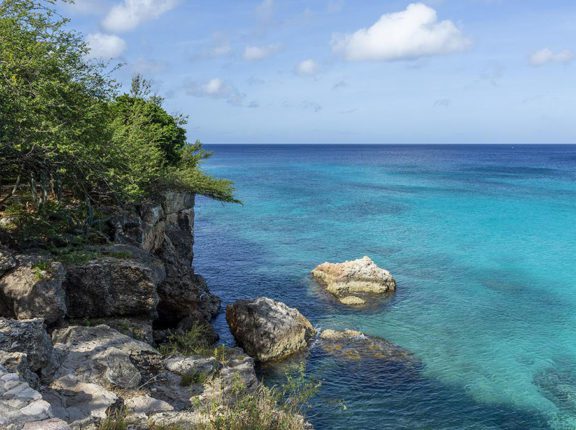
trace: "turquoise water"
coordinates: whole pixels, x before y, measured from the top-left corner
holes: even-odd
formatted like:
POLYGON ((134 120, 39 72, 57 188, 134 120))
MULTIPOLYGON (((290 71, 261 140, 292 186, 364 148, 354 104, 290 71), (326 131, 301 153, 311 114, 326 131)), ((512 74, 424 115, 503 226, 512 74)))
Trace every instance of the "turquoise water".
MULTIPOLYGON (((310 420, 319 429, 576 429, 576 146, 211 146, 217 154, 205 165, 208 171, 234 180, 244 206, 232 206, 201 199, 197 206, 195 270, 205 275, 212 290, 224 299, 224 305, 236 299, 266 295, 298 307, 317 327, 350 328, 386 338, 414 352, 423 364, 417 371, 388 366, 380 362, 339 362, 314 350, 307 359, 308 371, 323 382, 310 420), (320 262, 352 259, 367 255, 394 274, 399 286, 395 297, 364 310, 351 310, 334 301, 309 280, 309 271, 320 262)), ((225 340, 231 341, 222 316, 216 322, 225 340)))

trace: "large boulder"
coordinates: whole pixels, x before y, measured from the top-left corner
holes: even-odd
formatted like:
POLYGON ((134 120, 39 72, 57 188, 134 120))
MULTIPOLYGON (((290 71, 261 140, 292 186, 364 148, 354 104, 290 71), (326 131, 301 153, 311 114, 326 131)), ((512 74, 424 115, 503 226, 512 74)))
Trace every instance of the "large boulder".
POLYGON ((27 382, 16 373, 12 373, 2 366, 0 366, 0 428, 7 430, 20 430, 29 422, 35 422, 49 419, 53 416, 51 407, 49 403, 45 401, 40 393, 29 386, 27 382))
POLYGON ((309 341, 315 333, 314 327, 297 309, 291 308, 283 303, 262 297, 252 301, 240 300, 226 308, 226 318, 231 331, 239 345, 251 356, 260 361, 268 361, 282 359, 307 347, 309 341))
POLYGON ((6 305, 11 311, 11 315, 4 315, 19 319, 44 318, 48 325, 56 322, 65 316, 66 312, 65 292, 62 285, 65 277, 65 268, 60 262, 53 261, 40 256, 18 256, 18 266, 0 279, 0 292, 6 305))
POLYGON ((396 281, 388 271, 380 268, 367 256, 360 259, 338 263, 323 263, 316 267, 311 273, 313 278, 330 293, 334 295, 341 303, 354 306, 366 304, 366 295, 380 294, 395 291, 396 287, 396 281))
POLYGON ((32 371, 37 373, 50 366, 53 354, 53 348, 52 343, 45 329, 44 323, 43 319, 16 320, 0 318, 0 350, 9 353, 17 352, 26 354, 29 367, 32 371))
POLYGON ((59 364, 54 374, 54 381, 62 378, 87 383, 95 383, 114 388, 133 389, 139 386, 145 376, 154 373, 154 368, 161 366, 161 356, 156 350, 146 343, 135 340, 105 325, 99 325, 94 327, 88 327, 74 326, 54 331, 53 335, 54 347, 59 357, 59 364))
POLYGON ((68 316, 72 318, 85 318, 147 316, 152 318, 156 316, 156 310, 159 300, 157 289, 165 276, 164 268, 161 262, 139 249, 131 246, 116 246, 99 250, 104 256, 85 263, 69 265, 67 269, 67 276, 64 284, 66 292, 68 311, 68 316))
POLYGON ((146 343, 137 341, 104 325, 100 325, 93 327, 73 326, 53 331, 55 355, 57 359, 51 382, 43 391, 44 398, 51 403, 56 416, 77 426, 90 425, 106 417, 109 411, 122 405, 121 394, 126 393, 150 382, 162 365, 160 353, 146 343))

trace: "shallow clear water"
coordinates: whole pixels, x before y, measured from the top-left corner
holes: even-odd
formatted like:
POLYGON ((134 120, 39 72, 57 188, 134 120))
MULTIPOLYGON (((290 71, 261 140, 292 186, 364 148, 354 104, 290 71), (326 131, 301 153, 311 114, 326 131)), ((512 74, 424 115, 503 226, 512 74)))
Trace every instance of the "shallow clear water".
MULTIPOLYGON (((222 204, 202 199, 197 204, 195 266, 226 304, 236 299, 266 295, 298 308, 318 327, 350 328, 386 338, 414 352, 424 364, 417 372, 390 367, 380 362, 338 362, 314 349, 307 359, 308 372, 323 382, 310 420, 319 429, 576 429, 576 146, 297 146, 213 146, 216 156, 205 165, 208 172, 233 179, 244 206, 222 204), (367 255, 396 276, 399 286, 394 298, 365 310, 352 310, 340 305, 309 280, 309 271, 320 262, 352 259, 367 255)), ((230 341, 222 315, 216 322, 225 340, 230 341)))

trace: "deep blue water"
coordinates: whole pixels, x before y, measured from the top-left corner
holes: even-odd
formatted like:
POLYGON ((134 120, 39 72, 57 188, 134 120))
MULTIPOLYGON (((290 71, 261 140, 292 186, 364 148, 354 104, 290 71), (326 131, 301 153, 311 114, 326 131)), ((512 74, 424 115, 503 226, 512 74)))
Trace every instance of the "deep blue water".
MULTIPOLYGON (((243 205, 226 205, 200 198, 197 207, 195 266, 207 279, 212 290, 228 304, 236 299, 268 295, 298 308, 318 327, 351 328, 385 338, 415 353, 423 366, 409 370, 377 361, 345 362, 323 354, 316 348, 306 358, 308 372, 323 383, 309 420, 319 429, 576 429, 576 146, 288 146, 218 146, 209 147, 216 155, 205 164, 208 172, 234 180, 243 205), (309 271, 321 262, 352 259, 367 255, 394 274, 400 286, 393 298, 364 310, 352 310, 337 303, 309 279, 309 271)), ((216 322, 225 340, 231 341, 222 316, 216 322)), ((274 370, 264 370, 264 374, 273 380, 274 370)))

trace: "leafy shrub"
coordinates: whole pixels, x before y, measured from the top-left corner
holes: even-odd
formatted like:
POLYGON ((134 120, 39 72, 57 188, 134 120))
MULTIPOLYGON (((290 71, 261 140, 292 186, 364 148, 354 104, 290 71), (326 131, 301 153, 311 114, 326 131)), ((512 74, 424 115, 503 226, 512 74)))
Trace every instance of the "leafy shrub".
POLYGON ((192 355, 202 355, 206 356, 210 355, 212 351, 211 334, 211 327, 205 323, 198 322, 193 324, 189 330, 183 333, 177 332, 169 336, 168 341, 160 346, 159 350, 164 355, 183 355, 187 356, 192 355))

